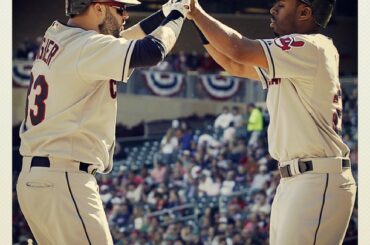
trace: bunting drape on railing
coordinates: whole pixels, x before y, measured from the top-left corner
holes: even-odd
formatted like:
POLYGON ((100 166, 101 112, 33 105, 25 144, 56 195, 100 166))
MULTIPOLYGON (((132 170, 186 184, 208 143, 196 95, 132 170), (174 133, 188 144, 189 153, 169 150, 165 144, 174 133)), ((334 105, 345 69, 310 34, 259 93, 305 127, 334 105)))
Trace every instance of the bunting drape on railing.
POLYGON ((184 85, 184 74, 179 73, 154 71, 142 71, 144 75, 146 83, 149 88, 153 94, 160 96, 171 96, 176 94, 180 92, 182 89, 184 85))
POLYGON ((13 82, 14 85, 20 87, 28 87, 30 80, 30 75, 33 61, 31 60, 13 60, 12 72, 13 82))
POLYGON ((209 74, 207 75, 200 75, 201 83, 204 89, 207 93, 208 95, 214 99, 221 100, 226 100, 232 97, 238 92, 240 84, 241 79, 235 77, 227 76, 223 76, 216 74, 209 74))
MULTIPOLYGON (((142 73, 145 78, 145 81, 150 91, 154 94, 160 96, 172 96, 177 94, 183 90, 185 83, 185 75, 181 73, 169 72, 146 70, 142 70, 142 73)), ((226 100, 234 96, 238 92, 241 80, 240 78, 228 76, 222 76, 218 74, 206 74, 202 75, 199 75, 202 86, 206 93, 212 98, 218 100, 226 100)), ((19 87, 28 87, 30 80, 30 76, 33 60, 17 60, 16 58, 13 62, 13 85, 19 87)))

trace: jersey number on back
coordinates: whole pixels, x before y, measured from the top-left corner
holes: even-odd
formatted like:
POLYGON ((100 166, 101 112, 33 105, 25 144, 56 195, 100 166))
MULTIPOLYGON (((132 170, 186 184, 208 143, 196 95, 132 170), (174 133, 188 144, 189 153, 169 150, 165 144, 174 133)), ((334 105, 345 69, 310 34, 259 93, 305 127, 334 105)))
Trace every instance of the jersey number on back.
POLYGON ((48 84, 45 79, 44 75, 39 75, 35 81, 32 72, 31 74, 31 79, 30 84, 28 88, 27 95, 26 107, 25 116, 25 122, 27 122, 28 116, 29 115, 31 122, 33 126, 37 125, 42 122, 45 118, 46 109, 45 100, 47 99, 48 95, 48 84), (29 96, 31 92, 31 90, 35 92, 35 94, 38 90, 38 92, 35 96, 34 105, 36 110, 32 109, 29 108, 29 96))

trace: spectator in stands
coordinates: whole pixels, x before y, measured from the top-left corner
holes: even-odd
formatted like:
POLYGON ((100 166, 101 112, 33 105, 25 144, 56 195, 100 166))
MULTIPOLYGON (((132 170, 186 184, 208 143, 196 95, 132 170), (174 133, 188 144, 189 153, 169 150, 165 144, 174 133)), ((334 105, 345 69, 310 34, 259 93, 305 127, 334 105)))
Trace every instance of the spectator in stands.
POLYGON ((192 51, 189 55, 188 53, 187 62, 186 64, 189 69, 189 70, 194 71, 198 70, 198 69, 200 65, 200 60, 196 51, 192 51))
POLYGON ((201 196, 205 196, 203 195, 210 196, 215 196, 219 194, 221 186, 220 183, 216 182, 213 181, 213 180, 208 174, 202 173, 199 179, 198 191, 198 195, 201 196))
POLYGON ((226 154, 219 154, 214 160, 216 163, 217 164, 216 167, 220 169, 225 170, 229 169, 230 162, 228 158, 227 160, 226 154))
POLYGON ((178 160, 179 160, 182 165, 185 169, 188 169, 193 163, 194 162, 193 157, 195 153, 195 151, 193 152, 191 152, 187 150, 186 150, 184 151, 183 151, 181 155, 180 155, 178 160))
POLYGON ((108 216, 108 221, 110 224, 114 224, 118 226, 119 227, 123 227, 129 224, 130 223, 131 213, 129 206, 127 203, 121 203, 117 204, 114 204, 113 207, 112 211, 108 216))
POLYGON ((207 146, 212 146, 217 147, 220 143, 219 141, 212 136, 210 131, 207 131, 200 135, 199 136, 197 142, 197 148, 207 148, 207 146))
POLYGON ((191 227, 187 225, 186 225, 182 227, 180 233, 181 240, 182 240, 186 243, 191 243, 192 239, 191 232, 191 227))
POLYGON ((278 168, 278 162, 274 159, 273 159, 269 153, 265 153, 262 158, 259 159, 258 162, 259 165, 265 165, 267 168, 267 172, 271 172, 277 170, 278 168))
POLYGON ((178 237, 175 225, 173 224, 169 224, 164 234, 163 240, 164 239, 165 241, 174 242, 177 238, 178 240, 178 237))
POLYGON ((171 163, 174 158, 174 154, 177 152, 179 144, 177 134, 176 136, 177 129, 173 128, 169 128, 167 131, 166 135, 162 138, 160 145, 160 152, 162 155, 162 161, 167 164, 171 163))
POLYGON ((247 109, 249 113, 248 124, 247 123, 248 141, 248 146, 255 147, 257 146, 257 142, 261 133, 263 129, 263 116, 261 110, 254 105, 256 104, 251 103, 247 105, 247 109))
POLYGON ((180 51, 178 54, 177 58, 174 65, 175 71, 182 72, 186 72, 188 70, 187 63, 187 58, 184 51, 180 51))
POLYGON ((183 166, 181 162, 182 161, 176 161, 175 165, 173 165, 172 174, 173 172, 172 176, 174 179, 174 181, 178 180, 181 181, 183 177, 183 176, 186 172, 186 170, 183 166))
POLYGON ((152 171, 151 169, 150 175, 152 178, 155 184, 159 184, 164 182, 165 177, 167 170, 167 169, 164 163, 160 162, 158 162, 158 165, 157 163, 152 171))
POLYGON ((232 238, 232 244, 235 245, 243 245, 244 243, 244 242, 240 233, 238 232, 234 233, 234 234, 232 238))
POLYGON ((233 122, 235 127, 238 128, 243 126, 243 118, 241 114, 238 106, 233 106, 232 108, 233 122))
POLYGON ((243 139, 236 139, 235 138, 234 143, 231 147, 229 154, 229 159, 235 164, 239 164, 247 151, 247 148, 245 144, 245 140, 243 139))
POLYGON ((133 183, 129 183, 126 188, 127 190, 126 197, 130 202, 130 203, 134 204, 138 203, 141 199, 142 193, 143 185, 136 185, 133 183))
POLYGON ((260 167, 259 165, 259 171, 256 175, 255 173, 253 180, 251 184, 251 191, 255 190, 256 191, 262 190, 266 182, 270 180, 270 178, 271 178, 269 174, 267 174, 267 168, 265 165, 261 165, 260 167))
POLYGON ((107 205, 106 204, 111 200, 113 196, 111 191, 110 191, 108 186, 106 185, 101 185, 100 188, 100 194, 103 204, 107 205))
POLYGON ((222 109, 222 113, 217 117, 214 123, 214 127, 217 131, 217 129, 221 129, 222 131, 230 125, 230 121, 231 123, 233 120, 233 115, 229 112, 229 108, 226 106, 225 105, 222 109))
POLYGON ((235 174, 233 170, 229 170, 227 173, 226 178, 222 183, 222 184, 221 188, 220 193, 224 195, 228 195, 232 194, 234 188, 236 183, 235 182, 235 174))
POLYGON ((180 127, 183 133, 182 134, 179 140, 179 147, 181 151, 182 152, 186 150, 190 151, 192 150, 193 136, 194 136, 193 133, 192 129, 185 122, 181 122, 181 123, 180 127))
POLYGON ((246 184, 246 170, 244 166, 242 165, 238 165, 237 169, 237 173, 235 177, 235 181, 237 186, 241 186, 246 184))
POLYGON ((230 146, 234 144, 235 140, 236 129, 235 124, 233 121, 231 121, 228 127, 224 129, 222 138, 222 142, 225 144, 228 144, 230 146))
POLYGON ((251 212, 258 213, 270 214, 271 208, 271 206, 267 199, 267 196, 264 190, 261 190, 255 194, 253 199, 254 203, 250 210, 251 212))

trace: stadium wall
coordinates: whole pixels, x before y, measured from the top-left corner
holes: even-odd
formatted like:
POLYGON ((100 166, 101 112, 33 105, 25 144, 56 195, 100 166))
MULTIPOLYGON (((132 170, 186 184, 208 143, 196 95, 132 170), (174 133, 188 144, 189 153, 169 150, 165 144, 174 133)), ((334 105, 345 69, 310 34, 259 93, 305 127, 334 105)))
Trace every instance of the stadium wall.
MULTIPOLYGON (((225 102, 206 100, 193 99, 167 98, 152 96, 142 96, 118 93, 118 104, 117 123, 121 123, 126 126, 131 127, 136 125, 143 121, 148 122, 156 120, 169 119, 173 119, 195 115, 199 116, 212 115, 218 115, 222 110, 222 106, 239 106, 243 112, 245 105, 244 103, 225 102)), ((13 98, 18 98, 13 100, 13 126, 20 124, 24 117, 24 110, 27 88, 13 88, 13 98)))

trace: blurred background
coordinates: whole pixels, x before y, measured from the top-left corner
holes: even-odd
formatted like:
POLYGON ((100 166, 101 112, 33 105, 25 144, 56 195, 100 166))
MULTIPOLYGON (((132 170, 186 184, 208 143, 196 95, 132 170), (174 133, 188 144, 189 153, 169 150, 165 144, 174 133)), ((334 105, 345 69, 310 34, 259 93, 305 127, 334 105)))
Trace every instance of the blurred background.
MULTIPOLYGON (((228 76, 205 51, 192 25, 186 22, 173 51, 160 65, 149 69, 136 69, 128 83, 118 85, 118 113, 116 129, 117 143, 113 171, 108 175, 97 175, 98 183, 115 244, 210 244, 214 245, 221 244, 268 244, 269 214, 279 178, 276 161, 268 154, 267 133, 269 118, 265 105, 265 92, 257 81, 228 76), (247 131, 248 119, 252 112, 262 121, 263 127, 247 131)), ((21 166, 21 158, 19 154, 19 126, 24 116, 25 99, 33 61, 46 28, 55 20, 67 22, 64 12, 64 1, 32 0, 13 0, 13 244, 27 244, 27 239, 34 239, 20 211, 15 192, 15 185, 21 166)), ((343 138, 350 148, 354 174, 357 180, 357 120, 358 116, 357 97, 357 1, 338 0, 335 13, 324 34, 332 38, 340 54, 340 76, 343 93, 343 138)), ((269 10, 274 0, 200 0, 201 5, 213 16, 250 38, 274 38, 269 26, 269 10)), ((129 27, 160 8, 165 1, 141 0, 142 4, 129 9, 130 18, 127 23, 129 27)), ((345 239, 344 244, 357 244, 357 201, 345 239)))

